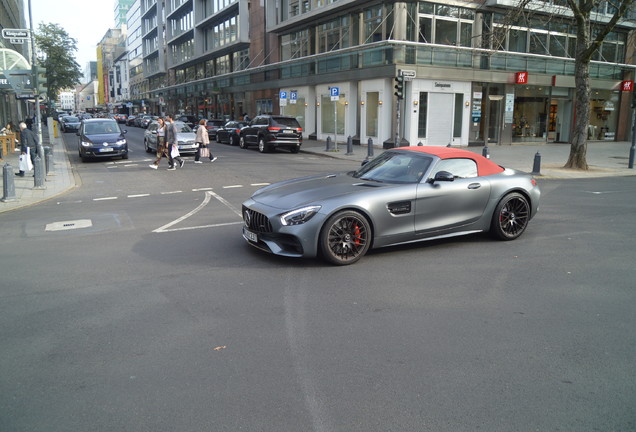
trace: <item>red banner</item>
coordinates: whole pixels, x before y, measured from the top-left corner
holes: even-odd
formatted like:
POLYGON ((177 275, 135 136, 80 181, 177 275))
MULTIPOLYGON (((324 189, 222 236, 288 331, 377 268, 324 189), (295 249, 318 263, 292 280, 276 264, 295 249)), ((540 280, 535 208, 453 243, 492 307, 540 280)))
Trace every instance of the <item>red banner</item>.
POLYGON ((515 77, 515 83, 518 84, 527 84, 528 82, 528 72, 526 71, 522 71, 524 72, 516 72, 515 77))

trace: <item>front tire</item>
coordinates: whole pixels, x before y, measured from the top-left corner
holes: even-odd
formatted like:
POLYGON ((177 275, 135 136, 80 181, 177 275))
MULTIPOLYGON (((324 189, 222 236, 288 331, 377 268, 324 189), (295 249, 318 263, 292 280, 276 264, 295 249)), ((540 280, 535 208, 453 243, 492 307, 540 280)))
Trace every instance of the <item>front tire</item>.
POLYGON ((491 226, 491 232, 497 239, 507 241, 516 239, 524 232, 528 224, 530 216, 530 207, 526 198, 522 195, 518 193, 510 193, 503 198, 497 206, 493 215, 491 226))
POLYGON ((147 140, 144 140, 145 151, 148 153, 152 153, 152 149, 150 148, 148 143, 147 140))
POLYGON ((371 244, 372 234, 370 225, 366 218, 361 214, 355 211, 342 211, 330 217, 324 225, 319 238, 319 246, 324 258, 331 263, 337 265, 346 265, 355 263, 366 254, 369 249, 371 244))
POLYGON ((239 147, 242 149, 247 149, 247 145, 245 141, 245 137, 244 136, 240 136, 239 141, 239 147))

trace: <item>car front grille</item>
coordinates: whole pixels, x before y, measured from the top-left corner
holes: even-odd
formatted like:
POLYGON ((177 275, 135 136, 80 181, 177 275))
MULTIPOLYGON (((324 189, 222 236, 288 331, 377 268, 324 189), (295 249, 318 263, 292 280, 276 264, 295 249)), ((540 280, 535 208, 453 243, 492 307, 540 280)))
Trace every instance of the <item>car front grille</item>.
POLYGON ((242 210, 243 218, 246 227, 251 230, 258 233, 272 233, 272 227, 268 217, 260 213, 243 206, 242 210))

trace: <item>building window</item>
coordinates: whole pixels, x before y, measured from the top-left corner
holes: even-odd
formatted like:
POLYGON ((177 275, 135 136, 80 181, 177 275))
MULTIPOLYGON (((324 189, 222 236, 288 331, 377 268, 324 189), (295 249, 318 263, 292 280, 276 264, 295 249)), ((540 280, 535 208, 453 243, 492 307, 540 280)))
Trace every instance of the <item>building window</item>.
POLYGON ((286 60, 303 57, 310 55, 310 50, 309 31, 307 30, 300 31, 281 36, 281 60, 286 60))
POLYGON ((446 5, 421 2, 419 5, 419 22, 418 41, 422 43, 431 43, 455 46, 461 46, 472 47, 472 31, 474 22, 475 12, 470 9, 446 5))
POLYGON ((350 24, 350 20, 348 16, 344 16, 320 25, 317 29, 318 47, 318 52, 323 53, 343 48, 346 48, 350 46, 350 32, 351 28, 350 24))

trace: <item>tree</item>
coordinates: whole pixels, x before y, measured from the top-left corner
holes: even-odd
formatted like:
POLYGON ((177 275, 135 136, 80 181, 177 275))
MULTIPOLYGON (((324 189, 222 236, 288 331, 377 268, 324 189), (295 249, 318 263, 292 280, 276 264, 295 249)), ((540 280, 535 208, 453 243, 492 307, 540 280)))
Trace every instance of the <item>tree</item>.
POLYGON ((520 0, 506 17, 507 26, 494 30, 490 35, 490 39, 494 46, 502 46, 507 32, 510 26, 523 20, 529 20, 533 13, 544 13, 544 19, 550 20, 556 17, 571 16, 576 30, 575 73, 575 111, 576 115, 569 157, 563 168, 586 170, 589 168, 586 160, 587 140, 590 112, 590 82, 589 71, 591 60, 609 34, 614 31, 617 24, 625 17, 626 13, 636 0, 546 0, 539 2, 535 0, 520 0), (607 22, 592 22, 592 13, 596 13, 605 6, 613 13, 607 22))
POLYGON ((630 6, 634 3, 634 0, 615 0, 607 3, 614 8, 614 13, 609 22, 602 25, 592 26, 591 19, 591 13, 602 1, 580 0, 567 0, 567 5, 571 9, 576 23, 577 41, 575 60, 575 71, 576 117, 573 138, 571 144, 570 153, 564 168, 571 168, 587 170, 588 166, 586 161, 587 141, 587 134, 590 112, 590 89, 589 68, 592 57, 609 33, 613 31, 616 25, 625 15, 630 6), (596 31, 596 36, 593 35, 592 30, 596 31))
POLYGON ((49 99, 56 99, 60 90, 73 87, 81 81, 82 73, 79 64, 75 61, 74 54, 77 50, 77 41, 69 36, 67 32, 57 24, 48 24, 40 23, 37 31, 35 35, 36 45, 36 55, 38 60, 39 66, 45 67, 47 72, 47 95, 49 99))

